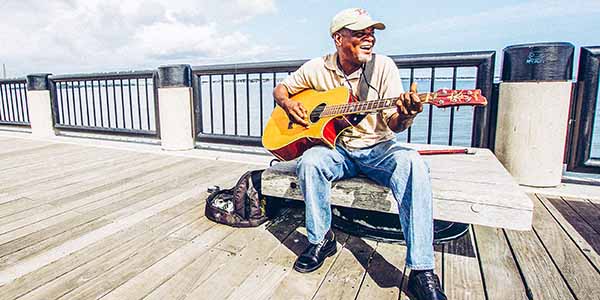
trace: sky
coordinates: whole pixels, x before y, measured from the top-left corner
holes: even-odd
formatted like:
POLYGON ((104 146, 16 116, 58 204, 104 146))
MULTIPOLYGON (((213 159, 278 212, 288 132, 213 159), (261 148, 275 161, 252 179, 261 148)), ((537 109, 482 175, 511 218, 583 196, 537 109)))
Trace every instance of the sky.
POLYGON ((293 1, 271 0, 70 0, 0 0, 0 64, 5 64, 7 78, 23 77, 28 74, 46 72, 56 74, 65 74, 155 69, 162 65, 183 63, 193 65, 308 59, 335 51, 328 30, 331 19, 339 10, 352 7, 365 8, 373 18, 386 24, 386 30, 376 32, 376 52, 389 55, 491 50, 497 51, 497 64, 501 63, 502 49, 510 45, 539 42, 571 42, 578 53, 581 46, 600 46, 600 0, 478 1, 474 0, 454 1, 335 1, 299 0, 293 1))

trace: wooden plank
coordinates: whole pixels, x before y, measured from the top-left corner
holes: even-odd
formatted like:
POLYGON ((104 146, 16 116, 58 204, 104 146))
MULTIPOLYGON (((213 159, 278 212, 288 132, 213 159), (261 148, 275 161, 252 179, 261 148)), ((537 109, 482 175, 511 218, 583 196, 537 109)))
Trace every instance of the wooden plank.
POLYGON ((79 170, 89 170, 99 166, 110 166, 112 161, 118 162, 124 159, 118 156, 117 157, 106 154, 100 153, 94 156, 94 159, 87 159, 92 152, 76 152, 74 153, 67 153, 63 156, 43 157, 41 162, 29 165, 18 164, 14 169, 5 170, 0 176, 6 183, 1 190, 16 190, 20 186, 29 182, 29 186, 34 186, 52 180, 63 177, 68 177, 74 174, 83 173, 79 170), (86 161, 86 164, 82 164, 81 161, 86 161))
POLYGON ((143 299, 148 300, 181 299, 197 286, 198 282, 202 282, 215 272, 223 267, 235 254, 230 253, 216 248, 212 248, 208 252, 191 263, 149 294, 143 299))
MULTIPOLYGON (((40 214, 32 215, 22 218, 14 222, 6 224, 0 226, 0 245, 10 241, 29 234, 46 227, 64 221, 62 214, 68 213, 72 215, 78 215, 70 211, 73 209, 97 200, 93 198, 84 198, 66 203, 62 205, 53 205, 53 208, 45 211, 40 214)), ((104 177, 112 180, 110 184, 101 185, 100 187, 105 187, 110 186, 115 182, 120 182, 135 178, 139 171, 131 169, 127 171, 121 172, 112 176, 104 177)), ((154 167, 165 167, 163 166, 169 162, 166 160, 148 163, 154 167)), ((99 189, 96 187, 91 190, 99 189)))
POLYGON ((23 156, 26 156, 34 153, 46 151, 54 151, 59 148, 63 148, 63 146, 56 147, 54 144, 24 144, 20 141, 16 141, 10 146, 0 148, 3 150, 0 153, 0 161, 6 161, 23 156))
MULTIPOLYGON (((373 254, 375 250, 373 247, 358 237, 350 236, 330 270, 327 274, 323 282, 312 299, 355 299, 359 291, 361 284, 366 272, 370 258, 373 254)), ((377 244, 372 243, 374 247, 377 244)))
POLYGON ((101 275, 100 280, 95 280, 89 281, 70 291, 58 299, 97 299, 103 297, 112 290, 118 287, 134 276, 148 268, 163 258, 186 244, 186 242, 180 240, 168 238, 157 242, 150 247, 146 247, 120 265, 101 275))
POLYGON ((107 159, 115 159, 120 158, 116 155, 114 150, 101 152, 96 149, 90 148, 79 148, 72 146, 70 147, 64 147, 50 148, 54 151, 39 151, 26 156, 21 156, 14 158, 3 164, 3 168, 0 172, 0 176, 5 177, 12 182, 22 178, 25 175, 51 176, 54 174, 61 174, 65 168, 73 165, 85 158, 90 163, 100 162, 107 159), (35 173, 28 173, 28 169, 34 172, 35 173), (96 155, 91 155, 93 153, 96 155))
MULTIPOLYGON (((292 269, 295 260, 305 247, 300 248, 300 240, 306 240, 306 237, 299 232, 297 227, 269 256, 264 263, 257 268, 229 295, 228 299, 234 300, 243 298, 248 299, 267 299, 273 296, 273 294, 290 272, 297 272, 292 269)), ((300 209, 290 209, 290 215, 297 219, 303 219, 303 215, 300 209)), ((288 295, 288 298, 300 299, 299 295, 288 295)), ((325 262, 332 259, 328 258, 325 262)))
POLYGON ((118 165, 110 161, 106 161, 103 165, 90 168, 86 168, 67 177, 51 178, 46 178, 47 182, 36 185, 34 189, 29 188, 22 191, 16 191, 16 195, 29 197, 39 203, 58 204, 68 201, 71 199, 77 199, 100 190, 109 188, 118 182, 125 184, 131 181, 135 181, 139 170, 143 169, 147 172, 155 172, 160 170, 164 164, 168 164, 170 160, 164 157, 156 157, 156 158, 144 156, 140 157, 134 156, 126 158, 120 158, 119 163, 124 165, 118 165), (85 188, 88 183, 89 187, 85 188))
POLYGON ((445 245, 444 260, 444 286, 448 299, 485 299, 485 295, 483 283, 480 272, 478 259, 474 247, 471 236, 471 231, 462 237, 452 241, 445 245))
POLYGON ((570 237, 578 246, 591 263, 594 265, 597 270, 600 270, 600 235, 586 222, 568 205, 559 197, 541 195, 537 194, 538 197, 546 209, 548 210, 570 237))
POLYGON ((551 255, 553 260, 566 282, 577 299, 595 299, 600 293, 600 274, 586 258, 577 246, 543 206, 535 196, 531 196, 534 201, 535 209, 534 229, 540 238, 546 249, 551 255))
MULTIPOLYGON (((190 263, 177 272, 144 297, 145 300, 154 299, 182 299, 201 283, 208 279, 214 273, 225 266, 232 258, 236 254, 213 247, 203 254, 198 256, 190 263)), ((208 226, 215 226, 214 222, 201 219, 195 222, 190 224, 171 234, 170 237, 185 240, 191 240, 197 237, 199 232, 205 231, 208 226)), ((228 240, 235 239, 242 232, 236 231, 218 244, 228 240)))
MULTIPOLYGON (((165 239, 176 241, 180 244, 174 251, 164 252, 156 260, 138 259, 134 257, 128 260, 124 263, 104 274, 97 280, 93 280, 79 287, 63 297, 66 299, 89 299, 102 297, 106 299, 128 299, 141 298, 148 293, 148 289, 152 290, 162 282, 164 274, 155 272, 159 269, 170 272, 177 271, 179 264, 187 265, 189 260, 193 260, 196 256, 204 253, 217 243, 232 233, 234 229, 226 226, 216 225, 211 228, 203 234, 199 236, 191 242, 170 238, 165 239), (174 264, 172 268, 168 268, 168 264, 174 264), (142 282, 147 279, 146 283, 142 282)), ((149 247, 148 252, 149 254, 158 252, 151 249, 154 247, 149 247)))
POLYGON ((518 299, 526 300, 527 298, 525 287, 514 259, 502 229, 493 228, 476 225, 472 227, 482 271, 483 280, 485 283, 487 298, 491 300, 518 299))
MULTIPOLYGON (((212 275, 229 263, 231 259, 251 242, 253 242, 257 231, 252 231, 248 234, 247 230, 239 230, 226 238, 206 253, 201 255, 162 284, 149 294, 143 298, 147 300, 154 299, 158 300, 167 299, 182 299, 212 275), (229 249, 237 249, 236 252, 230 252, 229 249), (223 250, 216 247, 226 248, 229 250, 223 250)), ((171 234, 171 237, 187 240, 195 238, 198 232, 204 229, 207 223, 199 220, 171 234)))
POLYGON ((574 199, 576 198, 570 197, 562 197, 566 203, 572 207, 583 219, 598 233, 600 233, 600 208, 588 201, 578 201, 574 199))
MULTIPOLYGON (((241 285, 271 254, 275 250, 281 245, 281 241, 285 240, 294 230, 302 220, 298 215, 292 215, 288 217, 280 218, 265 230, 262 226, 257 228, 245 230, 247 235, 252 235, 253 237, 241 251, 237 252, 235 256, 224 266, 200 284, 191 292, 186 296, 190 299, 206 298, 207 299, 224 299, 230 296, 234 291, 234 289, 241 285)), ((216 248, 226 250, 237 248, 226 245, 218 245, 216 248)), ((236 243, 233 239, 229 241, 236 243)))
POLYGON ((49 143, 41 141, 35 141, 24 139, 9 138, 3 137, 3 138, 0 142, 0 149, 2 149, 1 153, 13 151, 16 149, 26 148, 33 147, 41 146, 49 144, 49 143))
MULTIPOLYGON (((26 210, 13 214, 13 220, 16 216, 16 221, 0 226, 0 233, 4 233, 44 219, 50 216, 57 215, 65 211, 71 210, 74 207, 76 207, 82 203, 88 203, 89 200, 85 198, 75 202, 62 201, 65 199, 60 197, 49 204, 51 204, 50 209, 48 209, 38 214, 33 214, 30 210, 26 210)), ((31 204, 29 207, 34 208, 39 205, 43 205, 45 203, 29 199, 31 204)), ((120 179, 120 174, 117 176, 104 176, 105 178, 120 179)), ((79 189, 85 189, 85 185, 79 185, 79 189)), ((28 207, 18 207, 12 211, 15 212, 17 209, 26 208, 28 207)), ((77 191, 76 187, 71 187, 71 189, 77 191)))
POLYGON ((110 154, 97 153, 94 156, 95 159, 85 159, 91 155, 95 152, 81 152, 69 151, 64 155, 53 157, 50 160, 48 156, 41 156, 32 160, 41 163, 23 167, 21 162, 15 162, 15 168, 6 170, 0 174, 6 184, 2 186, 2 191, 8 191, 17 187, 24 182, 31 182, 31 184, 41 183, 51 179, 71 173, 76 170, 89 168, 84 164, 80 164, 83 159, 93 166, 98 165, 110 165, 110 160, 118 161, 121 157, 108 155, 110 154))
POLYGON ((360 288, 357 299, 361 300, 378 299, 399 299, 403 279, 408 279, 408 275, 405 276, 405 272, 409 271, 405 267, 406 254, 407 246, 379 242, 369 264, 365 278, 360 288))
POLYGON ((19 171, 14 168, 24 167, 25 168, 34 168, 46 164, 53 163, 56 161, 44 159, 50 157, 55 158, 59 158, 62 160, 67 160, 69 155, 77 155, 81 152, 84 153, 93 151, 93 149, 78 149, 78 147, 74 145, 60 144, 49 144, 42 147, 33 148, 17 149, 16 148, 13 155, 0 155, 0 161, 1 165, 0 170, 0 174, 12 171, 19 171))
POLYGON ((296 229, 296 230, 285 243, 285 247, 280 247, 278 252, 269 258, 269 262, 284 268, 286 273, 282 279, 271 290, 271 294, 268 299, 289 299, 290 295, 294 295, 294 299, 312 299, 314 295, 323 282, 327 274, 332 267, 339 256, 342 252, 341 250, 350 236, 342 232, 335 230, 337 246, 338 251, 334 256, 327 258, 321 267, 317 270, 310 273, 300 273, 292 269, 295 261, 308 245, 308 241, 306 237, 306 230, 303 226, 296 229))
POLYGON ((587 200, 593 204, 597 207, 600 207, 600 198, 589 198, 585 199, 587 200))
POLYGON ((5 202, 6 203, 0 203, 0 222, 2 222, 5 217, 20 211, 25 210, 34 206, 35 202, 31 199, 25 197, 21 197, 14 200, 5 202))
MULTIPOLYGON (((95 211, 84 211, 85 214, 80 217, 69 220, 64 224, 58 224, 52 228, 34 233, 33 237, 27 236, 27 242, 20 239, 14 241, 15 247, 22 247, 29 244, 33 244, 33 251, 37 250, 41 247, 50 247, 44 243, 40 243, 40 240, 52 235, 48 230, 65 232, 70 228, 80 225, 83 226, 82 230, 76 230, 69 232, 63 237, 57 240, 59 242, 70 236, 72 238, 88 232, 108 223, 112 222, 122 216, 126 216, 145 209, 150 206, 169 198, 188 189, 199 187, 192 179, 201 179, 194 175, 206 172, 210 173, 210 167, 204 169, 200 168, 195 168, 188 162, 186 166, 189 168, 188 172, 173 170, 181 173, 177 176, 170 176, 166 174, 164 182, 160 181, 154 182, 158 187, 134 195, 128 199, 121 199, 122 193, 119 193, 115 199, 119 201, 107 207, 103 207, 95 211), (96 220, 91 227, 90 220, 96 220), (124 209, 119 209, 123 207, 127 207, 124 209)), ((231 182, 235 180, 234 175, 229 172, 224 172, 221 176, 213 177, 213 179, 218 180, 228 176, 231 182)), ((11 250, 14 248, 12 244, 5 244, 6 248, 11 250)), ((230 165, 220 170, 230 169, 235 165, 230 165)), ((9 261, 14 261, 14 256, 6 258, 9 261)), ((55 245, 57 241, 51 240, 51 245, 55 245)), ((19 253, 16 257, 21 257, 23 253, 19 253)), ((29 255, 31 251, 26 251, 25 254, 29 255)), ((203 186, 200 186, 200 192, 203 186)))
MULTIPOLYGON (((266 262, 258 266, 247 278, 242 284, 235 289, 227 299, 233 300, 238 299, 247 299, 249 300, 254 299, 258 300, 262 299, 266 299, 266 296, 271 295, 273 287, 277 286, 285 276, 288 269, 273 263, 266 262)), ((288 299, 295 297, 292 294, 288 299)))
POLYGON ((36 295, 50 294, 43 297, 31 297, 35 299, 53 299, 94 278, 134 254, 141 248, 184 225, 196 219, 195 212, 189 213, 190 210, 197 206, 197 201, 192 198, 171 208, 165 210, 133 226, 90 245, 51 264, 45 266, 17 279, 9 284, 0 287, 0 292, 8 299, 20 297, 35 289, 36 295))
MULTIPOLYGON (((151 157, 135 155, 134 153, 126 154, 114 157, 104 156, 98 153, 89 153, 85 156, 78 156, 68 164, 59 168, 50 168, 44 167, 39 170, 32 170, 38 174, 27 176, 16 174, 11 174, 5 178, 15 178, 2 189, 3 192, 13 193, 17 193, 23 190, 30 190, 32 186, 46 188, 52 184, 56 184, 57 179, 72 184, 83 181, 98 175, 102 169, 118 168, 118 164, 123 164, 130 163, 129 168, 139 166, 131 163, 135 161, 144 162, 152 160, 151 157), (89 160, 88 156, 94 156, 102 159, 96 160, 89 160), (81 162, 87 162, 85 165, 81 162)), ((25 174, 29 171, 24 170, 25 174)), ((160 159, 160 156, 154 159, 160 159)))
POLYGON ((204 171, 210 171, 210 164, 204 168, 190 168, 190 161, 164 172, 158 173, 163 178, 156 178, 159 176, 151 176, 145 180, 151 180, 152 185, 143 185, 137 188, 119 192, 98 202, 103 205, 76 208, 82 215, 43 229, 0 246, 0 268, 7 263, 12 263, 46 249, 50 248, 99 228, 119 218, 133 213, 155 204, 163 199, 175 194, 182 188, 192 188, 195 184, 192 179, 204 171), (19 251, 11 255, 5 255, 19 251))
POLYGON ((228 236, 235 229, 222 225, 218 225, 206 220, 210 227, 205 234, 198 234, 196 238, 189 242, 179 249, 165 257, 134 277, 106 295, 104 299, 141 299, 143 298, 187 266, 197 260, 198 257, 205 254, 217 243, 228 236), (220 235, 214 238, 207 233, 216 229, 214 227, 219 227, 218 231, 227 231, 228 235, 220 235))
MULTIPOLYGON (((185 240, 192 238, 189 244, 173 253, 127 282, 107 295, 105 299, 139 299, 143 298, 174 277, 181 271, 186 269, 190 265, 201 261, 203 265, 207 265, 207 258, 215 258, 214 252, 208 252, 218 241, 211 243, 207 243, 206 237, 202 236, 202 231, 207 231, 216 224, 204 218, 202 224, 196 222, 170 235, 170 238, 178 237, 176 239, 185 240)), ((222 225, 215 225, 217 226, 226 227, 222 225)))
MULTIPOLYGON (((0 218, 0 225, 17 221, 23 222, 24 219, 39 215, 39 207, 47 207, 42 212, 47 214, 50 209, 57 209, 66 205, 74 205, 67 202, 82 201, 89 201, 83 203, 89 203, 110 195, 126 191, 124 188, 130 186, 129 182, 121 185, 102 185, 102 183, 110 182, 120 177, 100 175, 94 177, 101 180, 96 181, 99 185, 91 187, 87 185, 79 185, 79 189, 69 186, 72 195, 61 193, 55 195, 51 190, 49 194, 38 192, 36 200, 30 199, 32 205, 21 207, 18 208, 30 208, 19 212, 15 213, 18 209, 13 210, 13 214, 9 217, 0 218), (38 199, 47 199, 50 201, 41 201, 38 199), (83 189, 86 193, 79 193, 83 189), (88 198, 93 197, 93 199, 88 198), (44 204, 49 204, 49 206, 44 204)), ((144 180, 147 174, 136 177, 131 182, 136 182, 140 185, 139 179, 144 180)), ((98 168, 96 172, 102 172, 103 168, 98 168)), ((149 174, 155 173, 151 171, 149 174)))
POLYGON ((163 210, 167 209, 187 200, 191 197, 194 198, 199 197, 199 192, 194 190, 182 193, 174 197, 169 198, 158 204, 121 219, 117 221, 85 235, 54 248, 50 251, 45 252, 30 259, 23 261, 16 265, 0 270, 0 284, 5 284, 14 280, 22 276, 80 250, 117 232, 128 228, 154 215, 163 210))
MULTIPOLYGON (((507 230, 505 232, 516 259, 518 265, 525 280, 525 283, 530 294, 530 298, 537 299, 574 299, 567 285, 538 237, 534 231, 526 231, 522 232, 507 230)), ((538 213, 534 215, 534 226, 540 222, 545 222, 545 220, 537 220, 542 216, 538 213)))
MULTIPOLYGON (((113 170, 123 169, 125 165, 130 164, 135 161, 141 163, 148 162, 152 158, 131 156, 110 159, 106 159, 95 163, 83 164, 81 159, 70 166, 65 166, 58 171, 45 169, 38 172, 38 175, 26 176, 17 176, 19 179, 5 186, 1 191, 20 197, 27 197, 36 200, 42 198, 38 196, 41 192, 46 192, 60 189, 66 191, 74 190, 78 192, 78 189, 73 189, 73 185, 90 181, 101 177, 106 180, 106 176, 102 173, 111 170, 112 174, 119 174, 113 170)), ((139 168, 142 166, 136 165, 124 169, 127 170, 139 168)))

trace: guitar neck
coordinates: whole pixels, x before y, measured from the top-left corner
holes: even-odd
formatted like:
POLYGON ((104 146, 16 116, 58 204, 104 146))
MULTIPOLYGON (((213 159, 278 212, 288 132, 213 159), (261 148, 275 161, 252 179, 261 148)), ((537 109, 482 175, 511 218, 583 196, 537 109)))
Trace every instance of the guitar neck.
MULTIPOLYGON (((332 105, 326 107, 321 113, 321 117, 330 117, 361 113, 366 113, 375 112, 396 107, 396 102, 400 97, 396 97, 394 98, 389 98, 373 100, 352 102, 344 104, 332 105)), ((418 96, 422 103, 432 103, 430 102, 437 97, 436 93, 419 93, 418 96)))

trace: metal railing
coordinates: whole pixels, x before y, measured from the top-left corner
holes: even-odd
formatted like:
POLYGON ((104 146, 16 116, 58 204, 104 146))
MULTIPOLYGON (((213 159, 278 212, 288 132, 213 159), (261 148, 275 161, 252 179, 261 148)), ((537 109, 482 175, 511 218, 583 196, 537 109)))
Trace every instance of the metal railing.
MULTIPOLYGON (((277 83, 302 65, 306 60, 258 63, 199 66, 192 67, 197 141, 250 145, 257 146, 261 145, 261 135, 272 110, 276 105, 271 93, 277 83)), ((399 68, 406 90, 410 83, 417 81, 425 84, 431 92, 439 88, 480 88, 490 103, 486 108, 461 108, 459 112, 452 108, 444 112, 435 112, 427 107, 423 114, 428 118, 418 117, 413 127, 399 136, 409 142, 444 144, 459 144, 486 147, 493 145, 496 103, 492 96, 495 54, 494 50, 481 52, 390 56, 399 68), (464 77, 469 77, 470 83, 462 83, 464 77), (443 80, 446 85, 440 85, 443 80), (461 130, 462 138, 457 128, 461 130), (419 131, 418 137, 414 131, 419 131), (458 75, 465 72, 463 77, 458 75)))
POLYGON ((9 125, 30 126, 29 114, 26 87, 26 79, 22 78, 18 79, 4 79, 0 80, 0 124, 5 125, 9 125))
POLYGON ((306 60, 219 65, 199 66, 192 67, 192 81, 194 93, 194 101, 196 137, 197 141, 261 146, 260 137, 271 111, 276 105, 271 93, 278 80, 282 79, 300 67, 306 60), (217 94, 221 101, 216 101, 217 94))
POLYGON ((156 71, 134 71, 125 72, 90 74, 56 75, 49 76, 51 95, 52 93, 55 128, 81 131, 129 135, 141 135, 159 137, 160 133, 158 118, 156 71))
POLYGON ((600 173, 600 153, 592 153, 600 148, 600 141, 594 141, 594 135, 598 138, 598 133, 594 134, 595 129, 600 131, 600 126, 595 119, 598 108, 600 73, 600 46, 594 47, 582 47, 580 57, 575 96, 573 104, 571 109, 572 113, 571 118, 574 122, 568 141, 567 148, 567 170, 577 172, 600 173), (592 146, 594 142, 599 143, 595 150, 592 146))

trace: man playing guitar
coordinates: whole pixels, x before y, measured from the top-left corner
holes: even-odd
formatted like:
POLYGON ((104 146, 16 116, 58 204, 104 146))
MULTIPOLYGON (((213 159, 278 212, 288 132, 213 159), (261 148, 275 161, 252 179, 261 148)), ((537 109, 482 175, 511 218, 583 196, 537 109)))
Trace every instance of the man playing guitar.
POLYGON ((330 190, 332 181, 356 176, 361 173, 380 184, 389 187, 398 202, 400 220, 407 245, 406 265, 411 269, 409 280, 409 291, 418 299, 447 299, 441 289, 438 277, 434 273, 432 199, 431 182, 428 168, 416 151, 402 146, 395 140, 396 134, 410 127, 416 115, 422 111, 422 104, 413 86, 409 92, 403 92, 399 71, 391 59, 383 55, 374 55, 375 30, 385 30, 385 24, 373 20, 364 9, 351 8, 341 11, 332 20, 330 30, 336 49, 335 53, 310 60, 275 87, 273 94, 276 101, 285 111, 296 126, 309 126, 307 110, 301 102, 289 98, 306 89, 324 91, 345 85, 355 96, 366 95, 363 100, 398 97, 396 107, 367 115, 355 125, 341 133, 334 148, 318 145, 306 150, 298 161, 297 173, 306 204, 306 227, 310 244, 295 262, 294 269, 300 272, 311 272, 319 268, 325 259, 337 251, 335 239, 331 226, 330 190), (373 67, 371 78, 367 80, 364 70, 367 63, 373 67), (364 80, 367 84, 358 84, 364 80))

